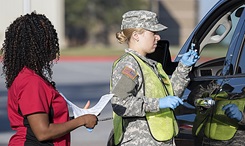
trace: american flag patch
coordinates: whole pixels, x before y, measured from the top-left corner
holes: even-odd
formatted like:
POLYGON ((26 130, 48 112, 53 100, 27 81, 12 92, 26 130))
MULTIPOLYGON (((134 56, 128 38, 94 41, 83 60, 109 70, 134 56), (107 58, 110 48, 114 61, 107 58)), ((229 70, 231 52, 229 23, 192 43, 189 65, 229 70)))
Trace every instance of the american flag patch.
POLYGON ((137 75, 135 71, 132 69, 126 66, 122 71, 122 74, 126 75, 128 77, 133 80, 137 75))

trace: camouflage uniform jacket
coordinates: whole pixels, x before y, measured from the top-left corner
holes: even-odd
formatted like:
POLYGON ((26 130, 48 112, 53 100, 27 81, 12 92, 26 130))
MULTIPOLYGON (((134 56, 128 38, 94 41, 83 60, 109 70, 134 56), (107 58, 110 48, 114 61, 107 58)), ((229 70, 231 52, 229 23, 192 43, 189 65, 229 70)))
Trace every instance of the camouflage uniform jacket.
MULTIPOLYGON (((142 74, 139 66, 137 62, 131 55, 127 55, 127 56, 121 59, 114 68, 112 73, 111 80, 111 93, 117 95, 112 98, 111 102, 113 110, 116 114, 124 118, 124 123, 123 127, 124 131, 124 136, 121 145, 123 146, 127 145, 128 146, 173 146, 173 140, 165 142, 161 142, 154 140, 150 133, 145 117, 146 112, 154 112, 159 111, 159 99, 155 98, 149 98, 144 96, 143 88, 142 84, 142 74), (128 69, 125 74, 125 68, 128 69), (130 75, 127 74, 128 71, 130 75)), ((177 67, 172 76, 171 81, 174 90, 174 94, 180 97, 190 80, 188 74, 192 68, 179 63, 178 67, 177 67)), ((156 62, 141 55, 131 49, 127 49, 124 51, 133 53, 139 57, 149 65, 156 73, 156 62)))

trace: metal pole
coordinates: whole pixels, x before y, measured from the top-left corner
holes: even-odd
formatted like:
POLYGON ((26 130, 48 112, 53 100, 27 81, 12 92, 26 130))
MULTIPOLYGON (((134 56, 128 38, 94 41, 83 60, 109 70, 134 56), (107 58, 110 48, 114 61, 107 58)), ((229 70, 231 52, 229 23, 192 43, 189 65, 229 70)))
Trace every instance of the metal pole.
POLYGON ((31 0, 23 0, 23 13, 24 15, 28 13, 31 13, 31 0))

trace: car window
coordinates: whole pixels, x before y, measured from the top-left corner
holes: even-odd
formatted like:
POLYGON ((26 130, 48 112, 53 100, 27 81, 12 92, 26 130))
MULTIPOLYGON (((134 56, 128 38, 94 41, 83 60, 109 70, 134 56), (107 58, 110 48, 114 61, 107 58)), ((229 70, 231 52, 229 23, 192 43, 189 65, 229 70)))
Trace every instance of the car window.
MULTIPOLYGON (((237 25, 240 18, 239 16, 236 16, 237 10, 230 14, 229 19, 230 19, 232 28, 231 29, 222 41, 216 43, 215 41, 206 45, 203 47, 201 52, 200 53, 200 59, 197 63, 196 66, 197 66, 205 62, 219 58, 225 57, 227 53, 228 48, 231 41, 231 39, 234 33, 234 31, 237 25)), ((215 31, 213 35, 212 33, 213 36, 217 35, 218 36, 222 35, 226 30, 224 25, 219 25, 215 31)))

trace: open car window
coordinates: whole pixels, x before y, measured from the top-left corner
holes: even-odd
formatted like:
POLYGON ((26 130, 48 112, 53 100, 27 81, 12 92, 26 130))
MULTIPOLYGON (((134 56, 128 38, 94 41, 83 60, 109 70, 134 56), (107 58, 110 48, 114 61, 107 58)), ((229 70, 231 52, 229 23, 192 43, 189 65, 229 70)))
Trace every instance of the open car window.
POLYGON ((241 25, 240 19, 242 13, 244 9, 243 7, 238 7, 235 11, 231 12, 233 13, 229 12, 220 19, 207 34, 201 43, 200 48, 200 59, 195 65, 196 70, 195 71, 196 76, 220 76, 224 67, 225 61, 227 54, 229 48, 234 40, 236 40, 236 36, 239 34, 234 34, 235 31, 238 25, 241 25))
POLYGON ((230 43, 236 27, 239 21, 240 17, 238 14, 239 12, 240 14, 240 9, 238 9, 231 13, 232 12, 230 12, 223 16, 214 26, 210 31, 206 37, 205 37, 200 46, 200 55, 201 59, 197 62, 196 66, 197 66, 205 62, 219 58, 223 58, 226 56, 229 46, 230 43))

